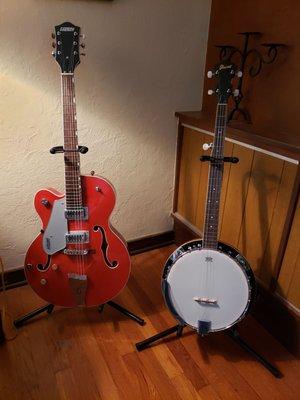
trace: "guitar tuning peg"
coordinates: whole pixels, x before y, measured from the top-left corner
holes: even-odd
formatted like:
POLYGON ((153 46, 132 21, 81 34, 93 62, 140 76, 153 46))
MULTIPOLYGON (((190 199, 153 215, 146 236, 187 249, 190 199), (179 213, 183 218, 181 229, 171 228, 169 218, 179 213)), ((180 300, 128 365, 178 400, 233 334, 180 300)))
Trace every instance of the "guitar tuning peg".
POLYGON ((240 91, 238 90, 240 89, 235 89, 233 92, 233 96, 235 97, 239 96, 240 91))
POLYGON ((52 39, 55 39, 56 35, 55 37, 55 33, 52 33, 51 36, 52 39))
POLYGON ((243 72, 241 71, 237 71, 236 74, 237 77, 240 78, 243 76, 243 72))
POLYGON ((214 91, 215 90, 210 90, 212 89, 208 90, 207 94, 208 92, 208 95, 213 95, 214 91))
POLYGON ((54 58, 56 54, 56 53, 57 52, 53 51, 51 53, 54 58))
POLYGON ((84 40, 85 38, 85 34, 80 34, 80 36, 79 34, 80 38, 84 40))
POLYGON ((86 56, 86 53, 80 53, 81 56, 86 56))
POLYGON ((56 43, 54 42, 52 42, 52 47, 55 48, 56 48, 56 43))
POLYGON ((209 79, 213 77, 214 73, 212 71, 208 71, 207 74, 207 76, 209 79))
POLYGON ((80 46, 83 48, 85 48, 85 43, 81 43, 80 46))

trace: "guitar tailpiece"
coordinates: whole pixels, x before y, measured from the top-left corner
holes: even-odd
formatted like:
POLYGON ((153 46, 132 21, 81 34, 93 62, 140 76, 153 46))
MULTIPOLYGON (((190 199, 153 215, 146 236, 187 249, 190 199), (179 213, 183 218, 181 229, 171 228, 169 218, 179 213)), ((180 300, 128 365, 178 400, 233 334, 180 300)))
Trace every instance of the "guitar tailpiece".
POLYGON ((199 335, 203 336, 208 334, 210 332, 211 328, 211 321, 207 321, 199 320, 198 323, 198 327, 197 331, 199 335))

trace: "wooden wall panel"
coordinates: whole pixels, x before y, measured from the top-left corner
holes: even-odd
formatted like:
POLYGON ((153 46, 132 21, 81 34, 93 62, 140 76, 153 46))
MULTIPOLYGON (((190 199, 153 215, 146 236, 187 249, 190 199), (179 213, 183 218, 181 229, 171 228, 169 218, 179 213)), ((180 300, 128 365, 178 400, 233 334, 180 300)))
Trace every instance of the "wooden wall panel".
MULTIPOLYGON (((207 187, 209 167, 209 162, 200 162, 201 166, 201 171, 199 183, 198 194, 197 210, 195 226, 203 233, 204 219, 205 207, 205 203, 207 192, 207 187)), ((198 136, 199 135, 203 137, 203 143, 211 143, 213 139, 211 135, 201 134, 203 133, 198 132, 198 136)), ((205 152, 202 148, 199 156, 203 155, 208 152, 205 152)))
POLYGON ((185 218, 192 223, 196 225, 196 217, 198 198, 199 186, 202 164, 199 160, 202 150, 203 140, 203 136, 191 129, 185 128, 184 132, 181 157, 179 178, 178 197, 178 202, 177 211, 185 218))
MULTIPOLYGON (((228 191, 230 172, 232 167, 233 167, 231 163, 225 163, 224 166, 223 178, 221 195, 220 204, 219 228, 219 234, 220 236, 221 226, 222 228, 224 214, 227 195, 228 191)), ((234 147, 233 143, 229 142, 225 142, 224 150, 224 154, 227 156, 232 156, 234 147)))
MULTIPOLYGON (((294 271, 289 289, 288 294, 286 299, 292 304, 299 309, 300 309, 300 289, 299 291, 300 285, 300 253, 298 248, 298 253, 292 256, 296 259, 294 271)), ((298 244, 299 242, 299 236, 298 238, 298 244)))
MULTIPOLYGON (((246 257, 257 276, 261 276, 262 260, 265 251, 268 246, 267 238, 271 224, 280 183, 284 162, 281 160, 262 153, 255 152, 252 167, 249 184, 244 214, 239 237, 238 248, 246 257)), ((269 264, 262 267, 269 271, 271 268, 269 264)), ((267 284, 270 282, 264 282, 267 284)))
POLYGON ((220 234, 220 240, 231 244, 236 247, 238 247, 239 235, 243 218, 247 194, 251 168, 253 159, 254 151, 235 144, 233 151, 233 155, 239 158, 239 163, 237 164, 231 165, 229 178, 228 181, 228 187, 226 197, 226 206, 224 207, 224 211, 220 234))
POLYGON ((300 199, 299 199, 297 208, 289 239, 283 262, 280 272, 276 292, 281 296, 285 298, 297 307, 300 308, 300 239, 300 199))
POLYGON ((286 219, 290 200, 293 188, 293 183, 296 177, 297 169, 297 165, 286 162, 284 162, 283 170, 272 218, 272 222, 269 230, 264 251, 264 255, 261 267, 260 279, 264 282, 270 282, 274 275, 273 267, 275 266, 277 254, 281 239, 283 227, 286 219))
MULTIPOLYGON (((228 243, 236 247, 245 255, 256 274, 268 288, 276 275, 274 271, 284 225, 288 209, 297 170, 296 165, 270 155, 256 151, 238 144, 226 141, 225 148, 226 155, 232 155, 240 158, 239 164, 225 164, 220 213, 220 240, 228 243)), ((188 128, 184 128, 178 192, 178 207, 175 211, 201 231, 203 230, 205 205, 207 190, 209 164, 200 162, 199 157, 205 153, 202 148, 203 143, 210 143, 213 138, 209 135, 188 128)), ((291 244, 293 261, 292 266, 285 261, 285 269, 280 276, 280 287, 277 292, 282 291, 283 295, 298 300, 298 293, 294 281, 290 278, 293 273, 298 280, 296 264, 300 261, 300 256, 295 260, 295 245, 291 244)))

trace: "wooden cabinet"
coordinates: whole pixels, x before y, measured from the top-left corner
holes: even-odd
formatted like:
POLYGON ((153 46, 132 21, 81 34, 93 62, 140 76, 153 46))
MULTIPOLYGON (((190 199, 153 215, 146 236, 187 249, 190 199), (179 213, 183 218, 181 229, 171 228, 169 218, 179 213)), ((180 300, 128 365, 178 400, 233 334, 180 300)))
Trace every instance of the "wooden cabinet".
MULTIPOLYGON (((251 144, 242 140, 236 140, 240 137, 229 128, 226 140, 225 154, 229 156, 237 156, 241 161, 237 164, 225 164, 221 203, 219 231, 220 240, 228 243, 238 248, 248 260, 260 281, 267 288, 276 288, 279 295, 289 300, 295 307, 300 307, 300 248, 299 244, 300 230, 300 205, 298 205, 295 216, 292 215, 293 203, 296 197, 294 192, 299 190, 298 180, 299 162, 298 153, 293 153, 292 148, 281 148, 278 143, 275 152, 272 145, 268 150, 268 140, 262 147, 258 147, 256 143, 251 144)), ((180 135, 178 144, 177 177, 174 205, 174 217, 196 232, 201 234, 203 223, 209 165, 199 161, 199 157, 205 153, 202 148, 203 144, 213 142, 213 135, 207 127, 201 129, 201 122, 195 126, 180 122, 179 128, 180 135)))

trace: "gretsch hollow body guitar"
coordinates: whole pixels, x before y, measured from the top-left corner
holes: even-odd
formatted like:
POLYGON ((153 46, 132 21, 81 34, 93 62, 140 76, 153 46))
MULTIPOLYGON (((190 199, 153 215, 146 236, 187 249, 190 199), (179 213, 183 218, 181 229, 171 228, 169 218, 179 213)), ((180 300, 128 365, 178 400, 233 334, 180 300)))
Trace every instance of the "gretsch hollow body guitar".
POLYGON ((210 145, 204 144, 204 149, 212 148, 211 156, 202 156, 200 160, 210 162, 210 167, 207 196, 203 239, 189 242, 182 245, 170 256, 165 265, 162 282, 162 288, 166 303, 176 319, 183 325, 187 325, 204 335, 208 333, 227 329, 240 321, 246 314, 253 299, 255 290, 255 281, 253 273, 247 261, 238 250, 227 244, 218 241, 218 231, 219 209, 224 162, 236 163, 239 159, 232 157, 224 157, 224 145, 226 126, 228 97, 235 93, 232 89, 232 79, 237 73, 235 65, 228 63, 221 63, 213 71, 209 71, 208 76, 217 78, 218 83, 215 92, 218 97, 216 114, 214 143, 210 145))
POLYGON ((56 48, 53 54, 61 69, 61 80, 63 115, 64 146, 51 148, 51 153, 64 153, 65 175, 65 195, 53 189, 43 189, 37 192, 34 202, 36 210, 42 220, 42 229, 40 233, 30 246, 27 252, 25 262, 25 272, 29 284, 40 297, 52 304, 66 307, 81 306, 93 306, 102 304, 114 298, 126 284, 130 273, 130 259, 125 242, 111 226, 109 222, 110 215, 115 205, 115 191, 111 184, 105 179, 94 176, 80 176, 80 154, 87 151, 86 147, 78 146, 74 81, 74 71, 80 60, 79 48, 80 34, 80 28, 67 22, 55 27, 56 48))

